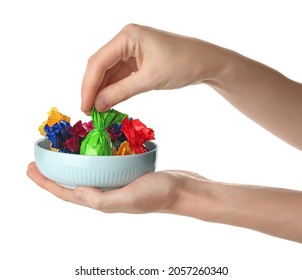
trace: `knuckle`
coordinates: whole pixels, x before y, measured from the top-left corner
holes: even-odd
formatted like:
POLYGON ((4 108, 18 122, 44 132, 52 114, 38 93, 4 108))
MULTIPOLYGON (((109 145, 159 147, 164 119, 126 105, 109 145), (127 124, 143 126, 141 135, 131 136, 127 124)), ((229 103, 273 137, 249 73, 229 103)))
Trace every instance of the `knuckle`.
POLYGON ((122 84, 117 84, 116 87, 116 91, 119 97, 120 102, 121 101, 124 101, 130 98, 131 97, 131 93, 129 89, 126 85, 122 84))
POLYGON ((108 207, 109 206, 107 206, 103 203, 99 201, 98 203, 94 204, 92 208, 95 210, 100 211, 104 213, 110 213, 110 211, 108 207))
POLYGON ((123 27, 120 33, 120 36, 126 40, 129 41, 134 40, 134 42, 137 38, 141 38, 139 37, 145 33, 143 31, 146 29, 142 26, 137 24, 131 23, 123 27))
POLYGON ((91 66, 95 64, 96 60, 96 54, 91 55, 88 59, 87 64, 87 66, 91 66))
POLYGON ((99 197, 97 198, 96 198, 89 203, 90 204, 89 207, 95 210, 100 211, 106 213, 110 212, 109 211, 109 208, 105 201, 100 197, 99 197))
POLYGON ((140 25, 134 23, 130 23, 126 25, 125 25, 122 30, 124 32, 132 32, 140 28, 140 25))
POLYGON ((120 95, 126 99, 130 95, 129 90, 125 85, 121 84, 119 86, 118 84, 118 89, 119 95, 120 95))

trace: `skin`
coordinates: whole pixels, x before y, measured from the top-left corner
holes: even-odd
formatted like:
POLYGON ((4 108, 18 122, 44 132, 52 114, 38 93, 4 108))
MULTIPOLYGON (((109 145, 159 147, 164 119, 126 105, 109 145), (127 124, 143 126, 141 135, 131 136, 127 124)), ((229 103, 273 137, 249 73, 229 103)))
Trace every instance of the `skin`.
MULTIPOLYGON (((131 24, 125 27, 109 42, 92 55, 88 62, 82 85, 82 110, 88 114, 93 103, 98 111, 103 111, 135 95, 152 90, 174 89, 196 84, 203 83, 213 88, 236 108, 272 133, 298 149, 302 150, 302 85, 289 79, 274 69, 229 50, 198 39, 177 35, 148 27, 131 24)), ((74 190, 67 189, 44 177, 38 170, 35 163, 29 163, 27 175, 38 185, 61 199, 108 213, 145 213, 156 212, 182 215, 206 221, 244 227, 278 237, 302 243, 302 192, 293 190, 260 186, 243 185, 212 181, 192 172, 176 170, 155 172, 144 175, 122 189, 102 193, 99 189, 78 187, 74 190)))

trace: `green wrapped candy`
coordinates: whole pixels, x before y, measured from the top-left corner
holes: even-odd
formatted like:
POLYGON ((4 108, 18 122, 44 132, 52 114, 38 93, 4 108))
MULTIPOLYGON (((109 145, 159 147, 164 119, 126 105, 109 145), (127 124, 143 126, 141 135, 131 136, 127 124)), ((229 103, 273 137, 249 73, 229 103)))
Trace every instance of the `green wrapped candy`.
POLYGON ((100 112, 96 111, 94 107, 92 109, 91 116, 94 127, 94 129, 89 132, 81 144, 80 153, 82 155, 98 156, 102 156, 113 155, 111 140, 109 134, 106 129, 111 125, 115 123, 120 123, 128 115, 117 111, 113 109, 110 109, 104 112, 100 112))

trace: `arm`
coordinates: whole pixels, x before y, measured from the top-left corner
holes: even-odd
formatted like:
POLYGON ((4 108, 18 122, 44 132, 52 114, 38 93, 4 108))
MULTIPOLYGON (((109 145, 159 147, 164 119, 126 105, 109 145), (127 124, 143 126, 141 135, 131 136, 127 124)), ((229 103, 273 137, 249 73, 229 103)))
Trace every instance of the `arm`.
POLYGON ((178 88, 193 84, 204 83, 215 89, 240 111, 271 132, 290 144, 302 150, 302 85, 287 78, 275 70, 232 51, 195 38, 186 37, 146 27, 135 25, 128 25, 120 33, 104 46, 89 59, 82 85, 82 110, 88 113, 93 103, 99 111, 105 110, 120 102, 140 93, 151 90, 170 89, 178 88))
POLYGON ((247 228, 278 237, 302 243, 302 224, 301 220, 302 206, 302 192, 290 190, 256 186, 229 184, 211 181, 195 173, 184 171, 163 171, 145 174, 127 186, 121 189, 105 192, 95 188, 79 187, 74 190, 67 189, 44 177, 37 169, 35 163, 30 163, 27 174, 37 184, 61 199, 108 213, 114 213, 119 212, 140 214, 153 212, 175 214, 196 218, 205 221, 225 224, 247 228))
MULTIPOLYGON (((261 125, 289 143, 302 150, 302 85, 290 80, 271 68, 249 59, 234 52, 203 41, 136 25, 129 25, 107 44, 89 59, 82 86, 82 110, 88 113, 93 103, 101 111, 144 91, 177 88, 199 83, 205 83, 214 88, 238 109, 261 125)), ((44 177, 32 162, 28 169, 27 175, 41 187, 62 199, 109 213, 115 212, 138 213, 161 212, 188 216, 207 221, 227 224, 247 228, 302 243, 302 225, 301 221, 302 205, 302 192, 283 189, 230 184, 211 181, 193 173, 181 171, 164 171, 146 174, 124 188, 104 193, 94 188, 77 188, 73 190, 64 188, 44 177)))
POLYGON ((229 52, 225 59, 225 70, 218 76, 207 82, 210 86, 217 90, 223 97, 243 113, 252 119, 260 125, 286 142, 299 149, 302 150, 302 84, 294 82, 275 70, 269 67, 233 52, 229 52))
POLYGON ((179 209, 175 208, 175 211, 181 214, 212 222, 221 223, 255 230, 270 235, 302 243, 302 224, 301 220, 302 206, 302 192, 285 189, 274 188, 270 187, 230 184, 210 181, 203 178, 197 178, 195 182, 189 186, 187 186, 181 190, 185 194, 181 194, 185 201, 179 203, 179 209), (211 204, 207 205, 207 209, 214 209, 210 215, 205 216, 205 210, 201 203, 208 198, 211 204))

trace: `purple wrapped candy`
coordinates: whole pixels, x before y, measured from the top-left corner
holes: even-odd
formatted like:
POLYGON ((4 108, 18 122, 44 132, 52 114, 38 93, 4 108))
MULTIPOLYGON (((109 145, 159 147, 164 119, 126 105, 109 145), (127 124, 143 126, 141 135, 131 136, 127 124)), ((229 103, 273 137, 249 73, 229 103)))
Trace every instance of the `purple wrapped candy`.
POLYGON ((92 121, 91 121, 87 123, 82 123, 82 121, 80 120, 70 129, 70 133, 71 137, 67 139, 66 140, 64 144, 64 149, 68 151, 68 150, 72 153, 74 153, 79 154, 81 143, 88 133, 90 131, 93 129, 93 125, 92 121))

